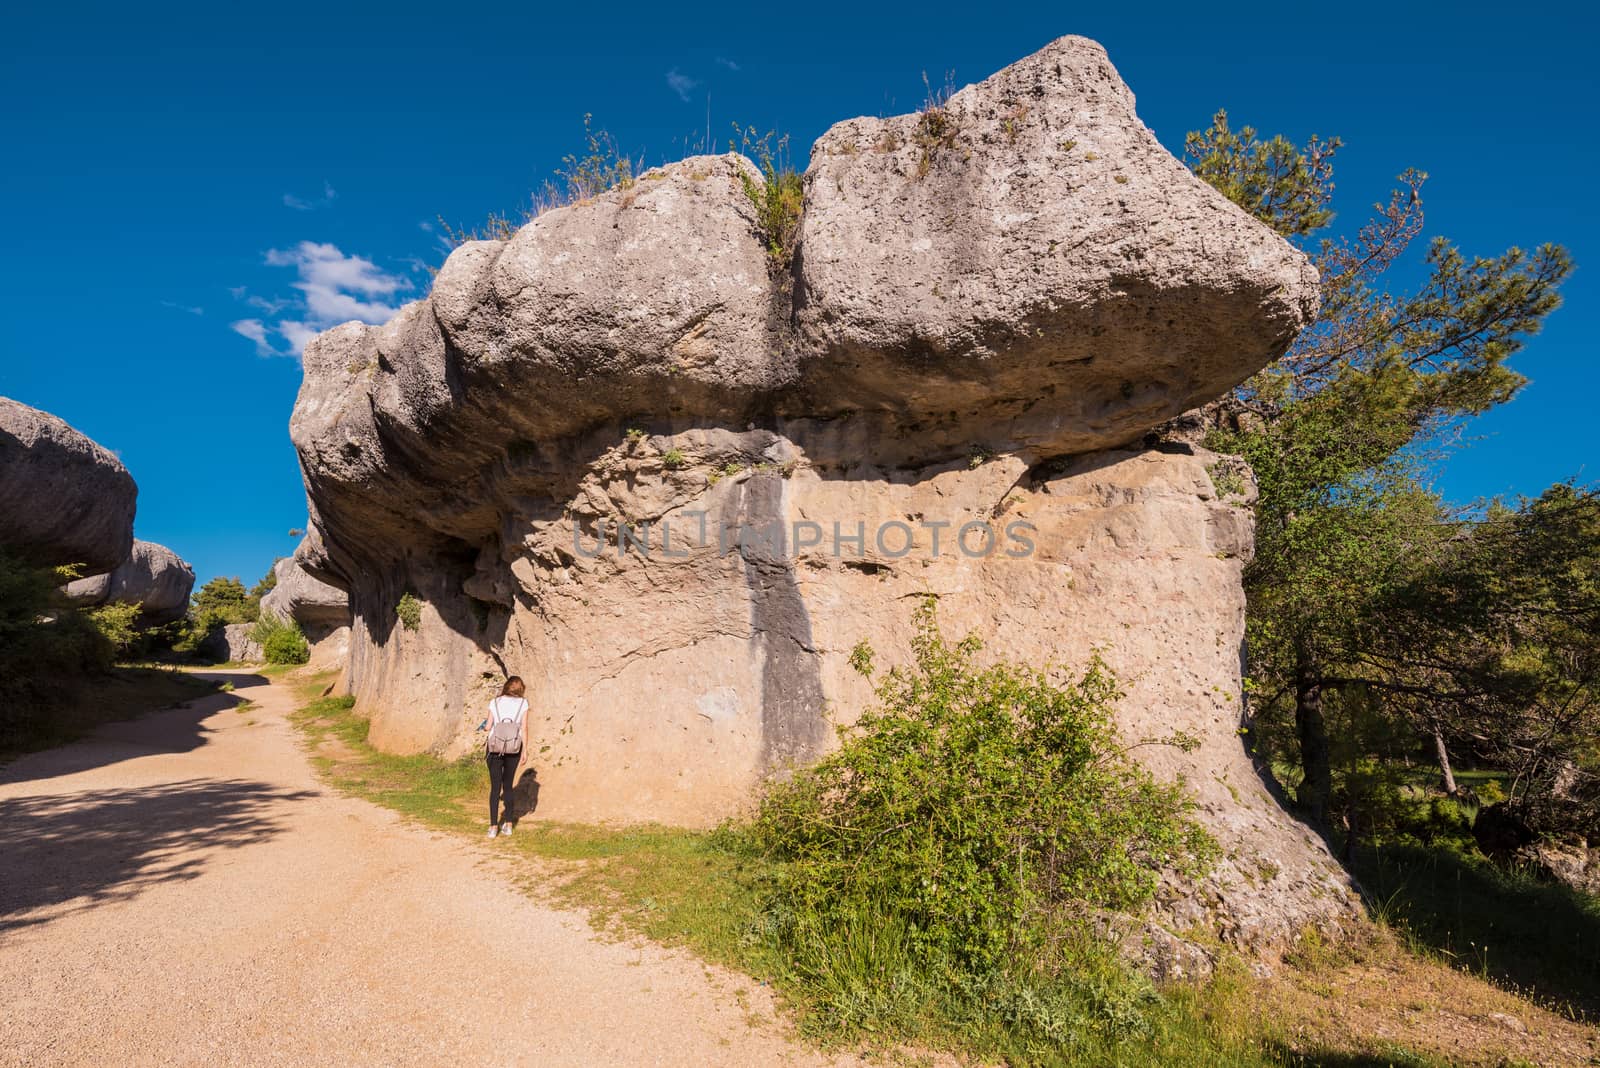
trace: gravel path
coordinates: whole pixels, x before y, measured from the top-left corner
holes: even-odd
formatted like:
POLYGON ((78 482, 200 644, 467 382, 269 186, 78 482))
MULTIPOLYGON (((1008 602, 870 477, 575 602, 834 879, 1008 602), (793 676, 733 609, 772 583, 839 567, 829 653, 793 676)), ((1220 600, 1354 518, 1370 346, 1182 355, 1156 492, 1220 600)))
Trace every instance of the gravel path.
POLYGON ((240 672, 234 682, 257 706, 241 713, 227 694, 104 729, 83 742, 17 760, 0 775, 0 1065, 362 1064, 741 1065, 837 1063, 786 1040, 761 987, 659 946, 598 942, 582 918, 540 906, 513 888, 483 860, 493 844, 465 842, 409 826, 383 808, 330 793, 319 785, 285 717, 294 705, 289 689, 240 672))

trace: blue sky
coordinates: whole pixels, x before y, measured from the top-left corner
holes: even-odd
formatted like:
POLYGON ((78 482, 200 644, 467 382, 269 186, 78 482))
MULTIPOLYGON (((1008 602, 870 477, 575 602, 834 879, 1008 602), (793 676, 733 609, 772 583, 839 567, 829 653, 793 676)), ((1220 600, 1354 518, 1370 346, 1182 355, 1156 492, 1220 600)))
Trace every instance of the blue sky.
POLYGON ((201 581, 218 574, 260 577, 306 516, 287 422, 301 376, 292 349, 308 330, 343 317, 373 315, 425 292, 428 265, 442 259, 432 220, 469 224, 521 202, 580 141, 586 111, 647 164, 679 157, 707 126, 723 146, 732 120, 789 132, 802 152, 834 120, 912 110, 923 98, 922 75, 974 82, 1065 32, 1098 38, 1138 97, 1141 116, 1172 150, 1218 106, 1268 132, 1343 136, 1337 171, 1340 224, 1356 225, 1407 165, 1428 171, 1428 228, 1483 256, 1552 239, 1569 245, 1579 265, 1562 310, 1514 364, 1534 381, 1518 401, 1471 426, 1478 440, 1447 463, 1439 487, 1457 501, 1506 492, 1536 493, 1554 479, 1600 477, 1592 404, 1600 389, 1590 339, 1600 333, 1600 225, 1595 208, 1596 21, 1577 5, 1321 5, 1294 13, 1283 5, 1150 4, 952 5, 919 4, 438 6, 27 4, 11 10, 0 38, 0 201, 9 207, 0 277, 9 308, 0 329, 0 393, 58 414, 120 455, 140 484, 138 536, 168 544, 194 563, 201 581))

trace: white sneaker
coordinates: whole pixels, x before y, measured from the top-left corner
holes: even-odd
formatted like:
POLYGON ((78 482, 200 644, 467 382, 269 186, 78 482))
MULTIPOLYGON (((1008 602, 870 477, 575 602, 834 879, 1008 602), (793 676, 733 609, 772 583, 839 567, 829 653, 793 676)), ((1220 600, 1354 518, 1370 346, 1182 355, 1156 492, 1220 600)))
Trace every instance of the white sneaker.
POLYGON ((494 826, 489 826, 487 834, 487 838, 492 839, 496 838, 499 833, 499 829, 494 826))
POLYGON ((511 836, 513 832, 513 825, 509 822, 501 823, 499 831, 502 836, 511 836))

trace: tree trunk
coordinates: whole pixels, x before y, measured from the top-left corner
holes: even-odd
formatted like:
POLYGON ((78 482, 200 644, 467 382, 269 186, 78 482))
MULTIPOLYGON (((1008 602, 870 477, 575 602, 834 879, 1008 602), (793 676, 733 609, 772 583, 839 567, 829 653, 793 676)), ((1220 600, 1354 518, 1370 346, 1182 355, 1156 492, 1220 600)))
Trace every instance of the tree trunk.
POLYGON ((1442 773, 1444 788, 1449 796, 1455 797, 1459 791, 1453 772, 1446 744, 1439 727, 1435 724, 1432 731, 1437 760, 1442 773))
POLYGON ((1307 671, 1301 670, 1296 683, 1296 725, 1299 738, 1301 761, 1304 776, 1298 791, 1298 801, 1310 819, 1319 826, 1325 824, 1331 791, 1331 773, 1329 747, 1322 703, 1322 685, 1307 671))

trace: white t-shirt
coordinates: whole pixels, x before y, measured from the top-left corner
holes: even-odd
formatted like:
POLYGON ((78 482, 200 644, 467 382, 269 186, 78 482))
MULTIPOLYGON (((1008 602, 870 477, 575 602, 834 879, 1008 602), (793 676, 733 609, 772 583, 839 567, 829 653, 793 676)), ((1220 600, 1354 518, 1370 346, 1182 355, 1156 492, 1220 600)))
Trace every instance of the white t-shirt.
POLYGON ((528 703, 524 698, 502 695, 491 700, 489 707, 489 720, 491 725, 501 720, 507 720, 520 721, 528 708, 528 703))

